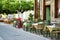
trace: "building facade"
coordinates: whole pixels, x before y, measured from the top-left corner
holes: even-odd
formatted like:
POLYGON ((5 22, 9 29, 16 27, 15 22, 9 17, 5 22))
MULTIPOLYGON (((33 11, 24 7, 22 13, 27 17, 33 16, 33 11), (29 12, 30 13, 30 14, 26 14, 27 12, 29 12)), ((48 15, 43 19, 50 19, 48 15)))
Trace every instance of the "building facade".
MULTIPOLYGON (((40 14, 41 20, 53 21, 58 18, 60 19, 59 15, 60 17, 60 0, 39 0, 40 4, 40 14)), ((36 0, 35 1, 35 8, 37 8, 36 4, 38 4, 36 2, 38 1, 36 0)), ((37 9, 35 9, 35 11, 39 10, 37 9)), ((36 15, 37 13, 34 14, 36 15)))

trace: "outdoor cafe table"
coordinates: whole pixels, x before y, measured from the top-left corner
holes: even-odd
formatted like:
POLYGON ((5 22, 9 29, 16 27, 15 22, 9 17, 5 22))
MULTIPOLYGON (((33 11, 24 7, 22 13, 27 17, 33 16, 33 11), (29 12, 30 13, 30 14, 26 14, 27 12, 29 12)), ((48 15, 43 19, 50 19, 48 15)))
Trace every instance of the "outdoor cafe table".
POLYGON ((38 26, 38 23, 34 23, 31 25, 35 28, 39 27, 38 26))
POLYGON ((38 22, 40 23, 33 23, 32 26, 37 29, 42 29, 43 27, 43 22, 38 22))
POLYGON ((43 27, 43 23, 41 22, 37 23, 34 23, 32 24, 33 28, 37 29, 35 31, 38 33, 40 33, 40 30, 42 34, 43 27))
POLYGON ((54 31, 52 30, 58 31, 56 30, 60 30, 60 27, 51 25, 47 25, 46 27, 49 31, 50 32, 54 31))

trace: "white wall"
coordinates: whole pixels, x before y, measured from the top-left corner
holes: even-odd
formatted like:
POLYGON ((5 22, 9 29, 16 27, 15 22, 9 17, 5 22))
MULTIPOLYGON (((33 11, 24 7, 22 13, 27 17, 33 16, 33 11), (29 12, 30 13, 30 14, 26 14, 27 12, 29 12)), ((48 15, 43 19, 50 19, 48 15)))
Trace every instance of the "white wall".
POLYGON ((32 10, 28 11, 25 11, 23 14, 23 19, 28 19, 30 13, 32 13, 34 16, 34 11, 32 10))

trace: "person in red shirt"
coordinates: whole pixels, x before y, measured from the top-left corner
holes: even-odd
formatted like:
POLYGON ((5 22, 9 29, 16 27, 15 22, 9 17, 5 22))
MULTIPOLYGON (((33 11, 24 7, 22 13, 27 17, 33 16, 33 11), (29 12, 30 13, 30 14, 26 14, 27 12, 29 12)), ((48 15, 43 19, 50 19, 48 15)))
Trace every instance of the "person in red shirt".
POLYGON ((21 18, 17 18, 17 28, 22 28, 22 23, 21 18))

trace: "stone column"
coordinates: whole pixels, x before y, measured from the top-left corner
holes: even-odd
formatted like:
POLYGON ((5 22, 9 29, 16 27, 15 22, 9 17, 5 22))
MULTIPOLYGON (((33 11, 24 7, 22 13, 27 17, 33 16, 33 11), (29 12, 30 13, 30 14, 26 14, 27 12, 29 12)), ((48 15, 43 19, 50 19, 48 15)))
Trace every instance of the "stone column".
POLYGON ((54 19, 57 18, 58 14, 58 8, 57 4, 58 6, 57 2, 58 4, 57 0, 51 0, 51 16, 50 14, 51 18, 51 22, 56 20, 54 19), (57 7, 56 8, 56 6, 57 6, 57 7))
POLYGON ((51 17, 51 22, 54 21, 55 13, 55 0, 51 0, 51 10, 50 17, 51 15, 50 19, 51 17))
POLYGON ((45 0, 40 0, 40 13, 41 17, 40 15, 41 19, 41 20, 45 20, 46 18, 46 14, 45 16, 46 12, 45 5, 45 0))
POLYGON ((55 18, 58 18, 58 0, 55 0, 55 18))
POLYGON ((46 20, 46 4, 45 6, 46 1, 44 0, 43 1, 43 20, 46 20))
POLYGON ((37 1, 39 0, 34 0, 34 17, 35 19, 38 18, 38 9, 37 6, 38 8, 37 1))

